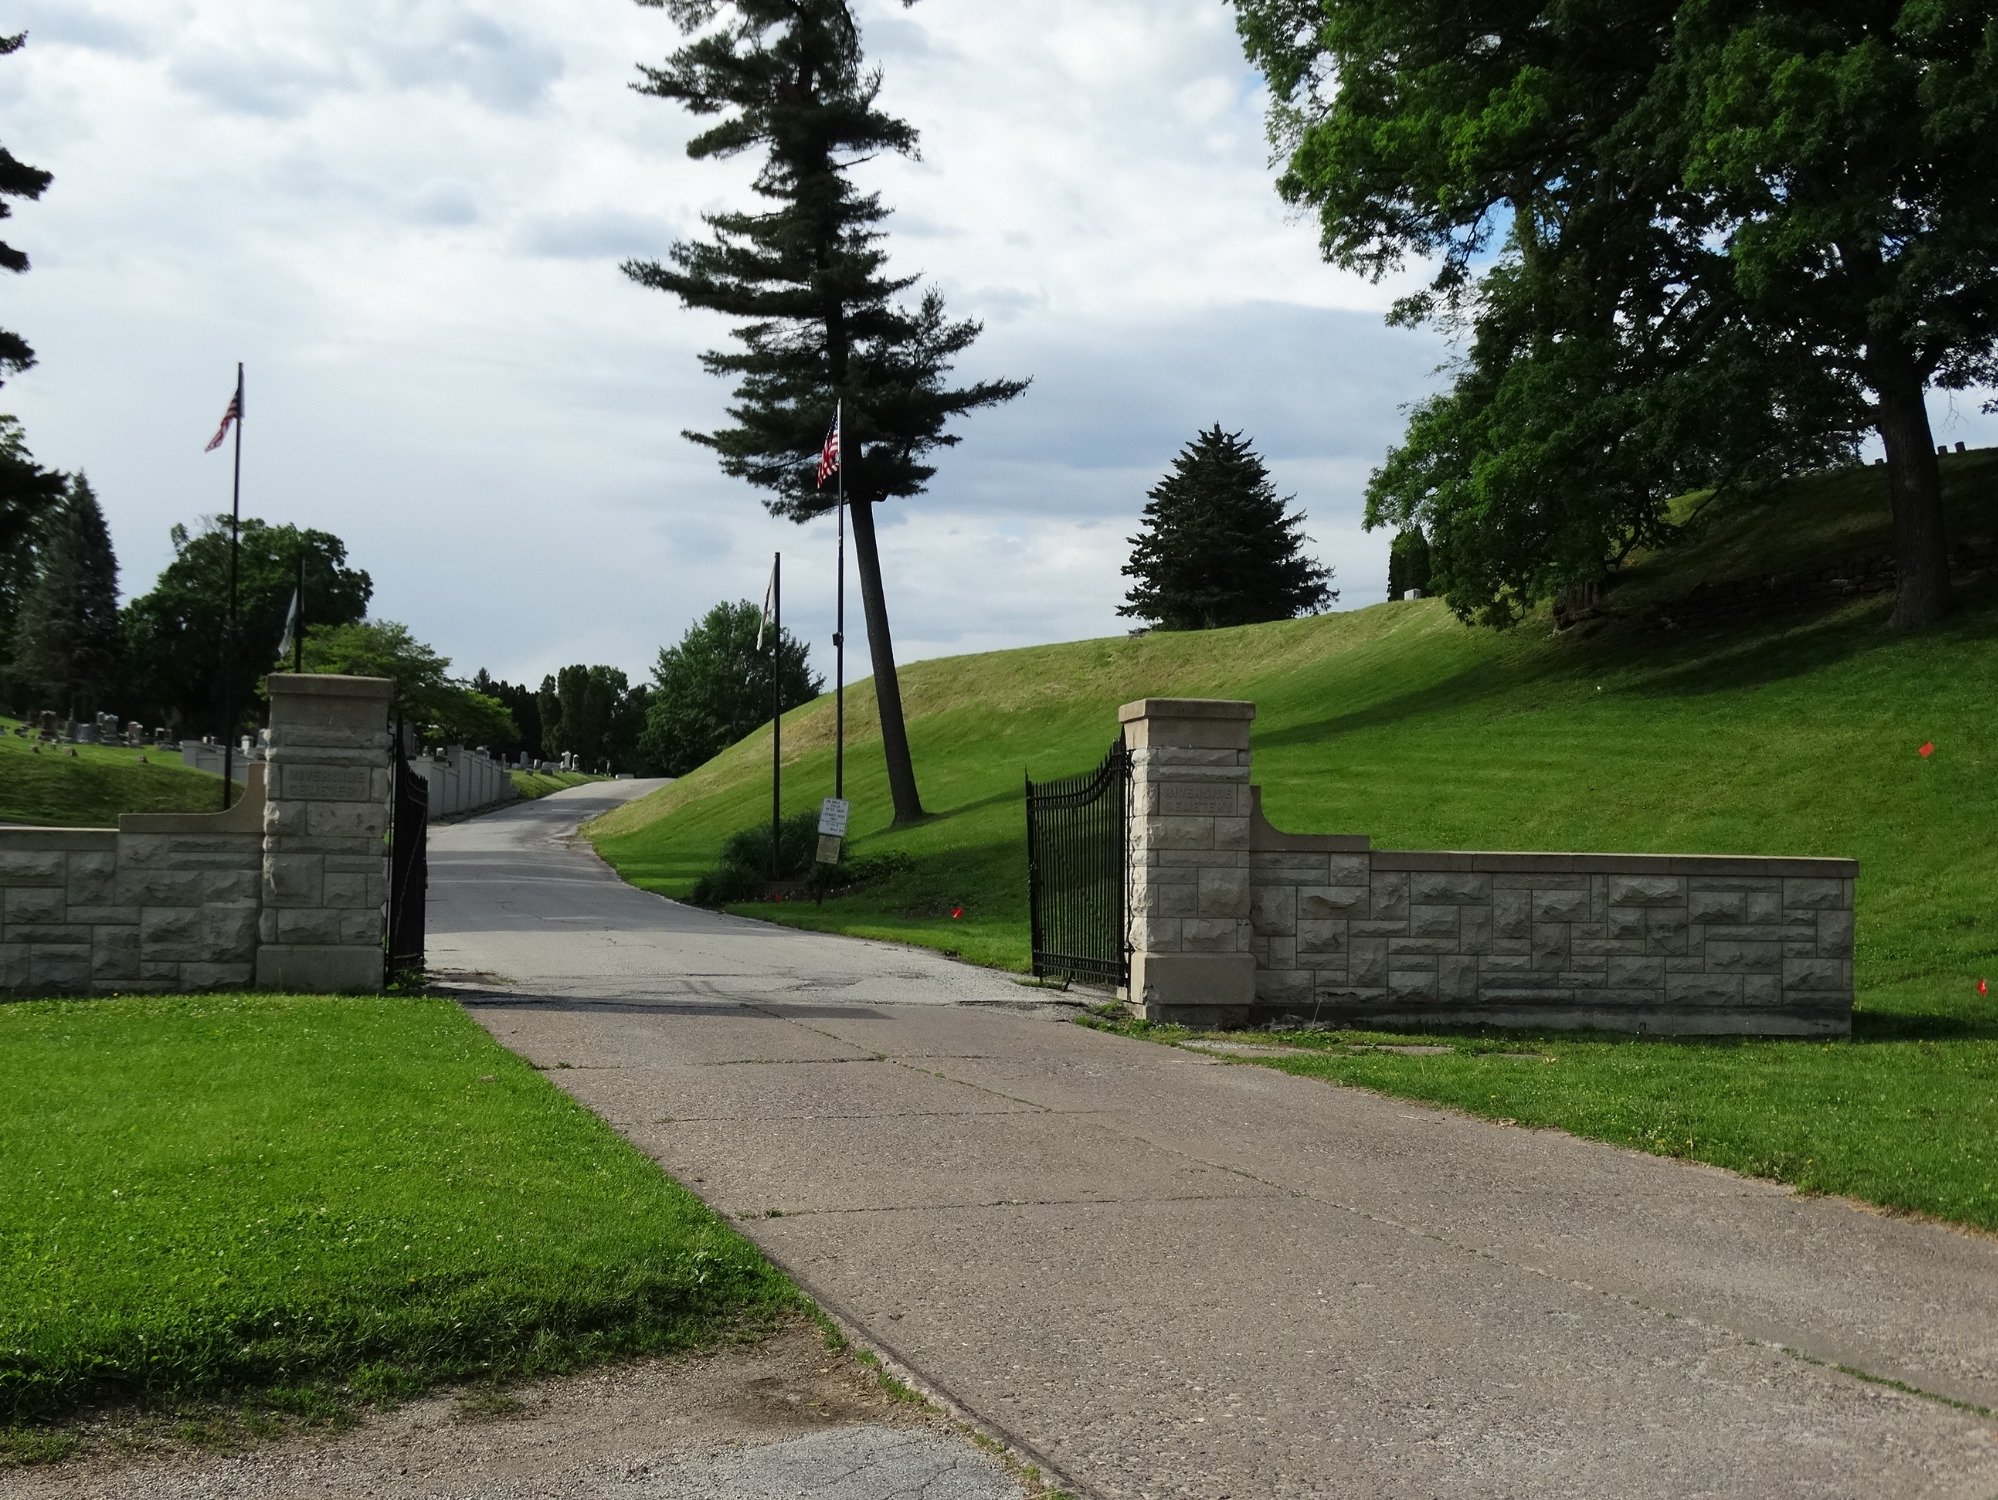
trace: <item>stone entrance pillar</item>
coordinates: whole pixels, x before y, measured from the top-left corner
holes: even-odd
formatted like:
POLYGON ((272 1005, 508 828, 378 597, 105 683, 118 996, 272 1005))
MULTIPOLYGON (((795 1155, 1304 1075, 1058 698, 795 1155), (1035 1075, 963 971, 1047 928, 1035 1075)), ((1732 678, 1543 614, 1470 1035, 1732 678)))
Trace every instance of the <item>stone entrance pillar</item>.
POLYGON ((379 991, 383 985, 388 862, 386 835, 390 792, 388 710, 393 686, 387 679, 313 674, 272 674, 268 679, 271 721, 264 832, 261 927, 256 972, 259 985, 304 992, 379 991))
POLYGON ((1255 705, 1241 701, 1149 699, 1125 705, 1119 712, 1132 758, 1131 941, 1133 946, 1129 1004, 1143 1018, 1206 1026, 1230 1024, 1246 1017, 1254 1002, 1256 966, 1251 937, 1250 840, 1251 810, 1249 735, 1255 705))

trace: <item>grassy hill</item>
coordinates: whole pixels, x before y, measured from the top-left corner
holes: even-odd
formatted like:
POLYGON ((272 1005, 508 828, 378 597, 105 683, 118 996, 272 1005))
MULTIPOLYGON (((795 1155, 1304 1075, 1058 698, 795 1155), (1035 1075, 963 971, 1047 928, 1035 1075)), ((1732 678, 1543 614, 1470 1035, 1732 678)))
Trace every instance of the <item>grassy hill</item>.
MULTIPOLYGON (((1889 635, 1884 595, 1703 628, 1646 628, 1692 594, 1888 551, 1884 480, 1876 469, 1807 478, 1770 497, 1689 501, 1678 543, 1638 561, 1605 600, 1609 614, 1556 634, 1544 613, 1506 635, 1461 627, 1436 600, 1389 604, 1321 618, 1234 630, 1088 641, 914 664, 903 677, 914 753, 931 821, 893 832, 867 689, 850 695, 849 791, 855 802, 856 856, 899 850, 914 864, 892 880, 833 902, 739 908, 778 921, 921 943, 1018 970, 1028 961, 1022 771, 1050 777, 1091 767, 1115 733, 1115 707, 1143 695, 1252 698, 1256 776, 1279 828, 1370 833, 1379 847, 1755 853, 1859 858, 1856 1036, 1840 1043, 1431 1035, 1449 1050, 1412 1055, 1377 1050, 1381 1037, 1320 1035, 1268 1065, 1458 1107, 1512 1124, 1550 1126, 1998 1231, 1998 865, 1998 575, 1965 577, 1949 624, 1916 640, 1889 635)), ((728 833, 768 817, 767 729, 668 788, 602 818, 587 831, 628 880, 683 895, 728 833)), ((830 790, 831 704, 823 699, 787 717, 787 809, 806 810, 830 790)), ((1998 452, 1946 459, 1954 536, 1998 534, 1998 452)), ((1183 1033, 1131 1028, 1173 1042, 1183 1033)))
POLYGON ((185 767, 178 756, 149 750, 104 746, 44 746, 37 752, 30 740, 14 737, 16 721, 0 717, 0 822, 52 826, 111 827, 123 812, 207 812, 220 810, 220 776, 185 767))
MULTIPOLYGON (((1867 1004, 1912 1004, 1931 982, 1958 987, 1978 962, 1992 968, 1998 872, 1998 757, 1989 716, 1998 697, 1998 591, 1988 579, 1965 582, 1960 613, 1940 632, 1912 641, 1886 633, 1884 595, 1797 615, 1703 630, 1643 630, 1635 619, 1699 585, 1809 566, 1815 557, 1888 549, 1882 470, 1864 469, 1802 480, 1773 497, 1702 508, 1681 545, 1640 560, 1607 602, 1619 614, 1593 633, 1554 633, 1544 614, 1505 634, 1460 626, 1438 600, 1394 603, 1306 620, 1220 631, 1095 640, 917 663, 903 674, 910 733, 930 822, 893 832, 869 685, 849 691, 849 781, 857 856, 898 850, 915 864, 893 882, 818 906, 743 907, 783 921, 926 944, 1018 970, 1028 960, 1022 780, 1088 768, 1115 734, 1117 705, 1142 696, 1215 696, 1254 699, 1256 771, 1272 821, 1293 831, 1370 833, 1381 847, 1758 853, 1855 856, 1863 862, 1860 982, 1867 1004)), ((689 776, 592 824, 587 832, 627 880, 683 896, 730 832, 767 818, 769 746, 765 728, 689 776)), ((806 810, 831 791, 831 701, 825 697, 786 716, 786 809, 806 810)), ((1998 452, 1981 451, 1945 461, 1958 534, 1998 532, 1998 452)))

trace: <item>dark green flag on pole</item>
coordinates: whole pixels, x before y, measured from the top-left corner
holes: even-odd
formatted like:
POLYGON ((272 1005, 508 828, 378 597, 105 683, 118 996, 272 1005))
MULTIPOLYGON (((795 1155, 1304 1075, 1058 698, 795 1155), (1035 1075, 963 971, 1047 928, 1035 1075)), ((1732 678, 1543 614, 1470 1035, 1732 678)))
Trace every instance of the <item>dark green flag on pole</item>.
POLYGON ((761 650, 766 630, 771 637, 773 773, 772 782, 772 846, 770 872, 773 884, 781 876, 781 552, 773 553, 773 568, 767 588, 757 642, 757 651, 761 650))

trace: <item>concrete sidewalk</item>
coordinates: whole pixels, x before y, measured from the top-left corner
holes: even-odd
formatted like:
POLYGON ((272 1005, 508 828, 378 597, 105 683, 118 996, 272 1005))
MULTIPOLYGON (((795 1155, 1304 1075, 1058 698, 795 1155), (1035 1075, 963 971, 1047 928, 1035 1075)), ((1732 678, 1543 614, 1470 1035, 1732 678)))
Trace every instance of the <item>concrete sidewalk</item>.
POLYGON ((1998 1428, 1986 1417, 1839 1372, 1837 1364, 1976 1406, 1998 1406, 1998 1244, 1548 1132, 1526 1132, 1025 1015, 962 1007, 609 1003, 514 998, 473 1001, 482 1022, 742 1226, 804 1285, 926 1381, 1092 1495, 1123 1496, 1990 1496, 1998 1493, 1998 1428))
POLYGON ((506 978, 516 992, 467 999, 480 1021, 726 1214, 819 1299, 931 1387, 1098 1500, 1132 1497, 1577 1497, 1940 1497, 1993 1500, 1998 1476, 1998 1242, 1548 1132, 1525 1132, 1214 1057, 1093 1033, 1021 1002, 1031 991, 926 954, 746 924, 647 897, 553 837, 562 810, 543 808, 544 835, 465 825, 490 851, 447 849, 433 931, 463 967, 506 978))

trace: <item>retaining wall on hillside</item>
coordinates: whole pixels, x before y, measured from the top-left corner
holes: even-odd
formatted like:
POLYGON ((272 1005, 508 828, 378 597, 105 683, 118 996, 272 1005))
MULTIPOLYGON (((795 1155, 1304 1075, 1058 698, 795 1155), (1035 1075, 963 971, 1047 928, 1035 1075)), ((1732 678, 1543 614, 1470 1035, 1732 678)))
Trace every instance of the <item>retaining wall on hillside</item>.
POLYGON ((1121 711, 1132 756, 1131 1002, 1149 1017, 1209 1024, 1280 1014, 1367 1027, 1482 1024, 1693 1034, 1827 1035, 1851 1030, 1855 861, 1721 856, 1383 851, 1362 835, 1291 835, 1266 821, 1250 778, 1249 729, 1254 705, 1214 700, 1144 700, 1121 711))

